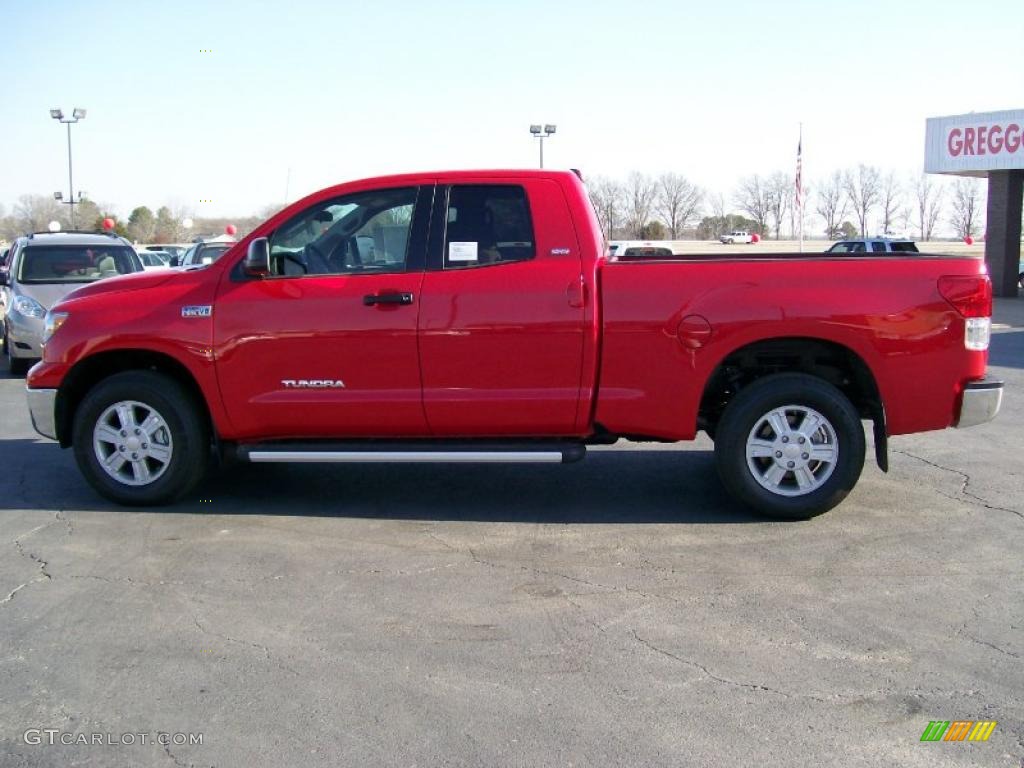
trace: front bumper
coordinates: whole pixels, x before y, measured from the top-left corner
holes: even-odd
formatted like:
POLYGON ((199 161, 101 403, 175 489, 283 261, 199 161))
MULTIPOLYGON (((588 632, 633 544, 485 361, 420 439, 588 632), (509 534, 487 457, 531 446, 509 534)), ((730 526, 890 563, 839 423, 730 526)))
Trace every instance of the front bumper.
POLYGON ((956 422, 956 427, 965 428, 985 423, 994 419, 1000 410, 1004 384, 1000 380, 986 379, 968 383, 964 390, 958 418, 956 422))
POLYGON ((45 319, 23 316, 13 311, 8 314, 8 327, 9 331, 8 342, 13 357, 22 358, 38 359, 42 357, 42 335, 45 319))
POLYGON ((26 388, 29 411, 34 428, 42 436, 56 440, 55 409, 57 389, 36 389, 26 388))

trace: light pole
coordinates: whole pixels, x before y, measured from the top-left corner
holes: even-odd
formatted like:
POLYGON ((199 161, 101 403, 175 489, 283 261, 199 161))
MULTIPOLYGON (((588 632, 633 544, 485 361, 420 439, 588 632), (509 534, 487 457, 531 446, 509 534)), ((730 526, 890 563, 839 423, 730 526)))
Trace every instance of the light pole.
POLYGON ((550 124, 541 125, 533 123, 530 127, 530 133, 536 138, 540 139, 540 163, 539 168, 544 169, 543 151, 544 139, 556 133, 556 125, 550 124))
POLYGON ((50 109, 50 116, 59 122, 67 124, 68 159, 69 181, 69 199, 63 202, 69 205, 71 210, 71 229, 75 227, 74 207, 79 201, 75 201, 73 186, 72 160, 71 137, 71 125, 86 117, 86 109, 75 107, 71 118, 66 118, 61 109, 50 109))

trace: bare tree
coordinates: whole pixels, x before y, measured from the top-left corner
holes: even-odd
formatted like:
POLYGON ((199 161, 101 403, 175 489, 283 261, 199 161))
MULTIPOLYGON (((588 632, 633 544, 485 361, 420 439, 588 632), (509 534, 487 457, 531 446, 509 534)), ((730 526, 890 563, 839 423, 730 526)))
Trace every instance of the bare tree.
POLYGON ((824 219, 826 237, 832 239, 841 237, 841 224, 847 213, 848 203, 844 190, 844 184, 843 175, 837 170, 827 179, 819 184, 816 196, 815 211, 824 219))
POLYGON ((668 229, 669 237, 675 240, 697 214, 703 199, 703 191, 680 174, 667 173, 660 176, 656 183, 657 193, 655 201, 655 209, 668 229))
POLYGON ((982 206, 981 188, 978 179, 962 177, 955 181, 952 192, 952 213, 950 221, 960 238, 971 236, 975 233, 982 206))
POLYGON ((867 218, 879 202, 880 196, 880 174, 877 168, 861 164, 854 170, 847 171, 844 175, 844 190, 848 200, 859 222, 862 237, 867 237, 867 218))
POLYGON ((759 175, 755 174, 741 180, 735 194, 735 202, 739 209, 745 213, 756 222, 758 233, 763 235, 767 232, 770 212, 771 195, 769 185, 759 175))
POLYGON ((776 240, 780 239, 780 235, 782 223, 787 213, 792 208, 794 190, 793 183, 790 177, 778 170, 766 182, 768 211, 774 231, 776 240))
POLYGON ((50 222, 55 221, 59 222, 62 228, 66 228, 67 217, 62 205, 49 196, 35 195, 21 195, 12 212, 16 227, 22 233, 31 232, 46 231, 50 222))
POLYGON ((655 182, 650 176, 636 172, 629 174, 626 184, 626 207, 630 236, 639 239, 643 239, 645 229, 651 217, 657 193, 657 187, 655 182))
POLYGON ((917 205, 917 218, 920 240, 924 242, 932 240, 934 228, 942 212, 944 200, 944 189, 933 181, 932 177, 926 173, 922 173, 915 181, 914 188, 917 205))
POLYGON ((713 193, 708 198, 708 203, 712 216, 718 219, 725 219, 728 213, 727 207, 724 195, 720 193, 713 193))
POLYGON ((892 230, 892 226, 900 217, 903 201, 903 188, 896 176, 895 172, 891 171, 882 178, 880 188, 880 194, 883 216, 882 235, 887 234, 892 230))
POLYGON ((615 239, 615 226, 621 226, 625 218, 623 211, 624 190, 620 182, 604 177, 598 177, 586 185, 601 227, 608 241, 615 239))

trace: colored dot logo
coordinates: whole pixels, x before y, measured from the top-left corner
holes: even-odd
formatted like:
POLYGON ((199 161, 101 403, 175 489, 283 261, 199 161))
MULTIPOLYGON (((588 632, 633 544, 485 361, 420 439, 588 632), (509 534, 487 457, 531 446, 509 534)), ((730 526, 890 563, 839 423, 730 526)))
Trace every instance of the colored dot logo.
POLYGON ((212 49, 200 49, 200 53, 211 53, 213 52, 212 49))
POLYGON ((199 202, 202 203, 212 203, 212 199, 200 199, 199 202))

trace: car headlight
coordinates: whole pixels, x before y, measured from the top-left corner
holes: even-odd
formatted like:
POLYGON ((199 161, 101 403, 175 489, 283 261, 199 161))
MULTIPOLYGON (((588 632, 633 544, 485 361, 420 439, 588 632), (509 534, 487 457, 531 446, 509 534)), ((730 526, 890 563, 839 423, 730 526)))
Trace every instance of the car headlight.
POLYGON ((26 317, 33 318, 42 318, 46 315, 46 311, 38 302, 31 298, 26 296, 17 296, 12 303, 12 309, 16 312, 26 317))
POLYGON ((42 343, 45 344, 57 331, 61 327, 68 317, 68 312, 58 312, 50 311, 45 314, 44 329, 42 335, 42 343))

